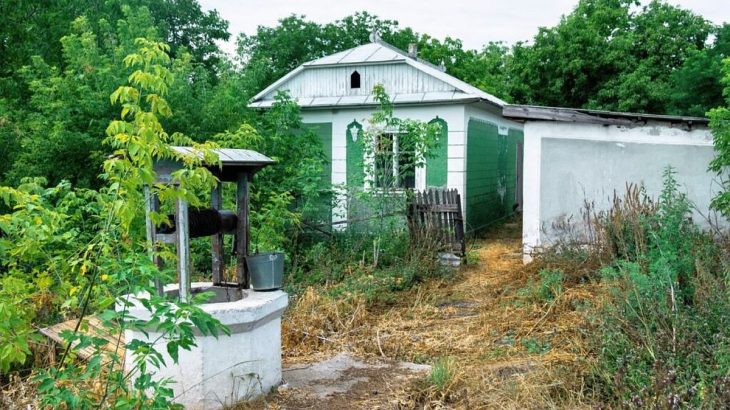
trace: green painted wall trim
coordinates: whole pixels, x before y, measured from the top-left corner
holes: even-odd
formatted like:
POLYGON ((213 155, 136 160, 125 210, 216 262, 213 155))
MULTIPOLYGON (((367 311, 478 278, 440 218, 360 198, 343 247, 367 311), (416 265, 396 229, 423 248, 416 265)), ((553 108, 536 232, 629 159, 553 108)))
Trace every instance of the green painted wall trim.
POLYGON ((467 129, 466 188, 466 207, 467 219, 466 229, 470 232, 477 232, 513 214, 513 207, 516 202, 516 189, 517 143, 523 141, 523 132, 515 129, 509 129, 506 135, 500 135, 498 126, 492 123, 478 120, 470 119, 467 129))
POLYGON ((426 185, 428 188, 433 187, 447 187, 448 147, 448 125, 446 121, 438 117, 428 122, 431 124, 436 123, 440 124, 441 128, 439 136, 439 144, 434 149, 431 157, 426 159, 426 185))
POLYGON ((347 207, 347 218, 354 219, 368 215, 368 207, 358 199, 358 192, 364 189, 365 179, 365 173, 363 164, 364 158, 364 150, 362 142, 363 134, 363 126, 354 119, 347 127, 345 131, 346 141, 346 182, 348 194, 347 207))
POLYGON ((362 144, 363 130, 363 126, 354 119, 346 128, 346 181, 348 188, 364 187, 365 175, 364 173, 363 160, 364 153, 362 144))
POLYGON ((304 127, 312 131, 318 136, 324 156, 324 161, 320 184, 320 194, 317 203, 317 209, 315 213, 312 217, 319 222, 331 224, 332 220, 332 197, 331 193, 332 185, 332 123, 305 123, 304 127))

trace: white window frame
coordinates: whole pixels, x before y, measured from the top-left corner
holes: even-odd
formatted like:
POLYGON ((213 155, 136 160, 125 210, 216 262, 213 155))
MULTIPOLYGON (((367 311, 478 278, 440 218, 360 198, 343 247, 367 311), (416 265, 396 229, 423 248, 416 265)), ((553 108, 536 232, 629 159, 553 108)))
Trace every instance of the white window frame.
MULTIPOLYGON (((377 164, 374 157, 376 149, 373 149, 373 155, 369 155, 369 158, 364 158, 369 170, 373 170, 366 175, 365 186, 366 189, 379 190, 381 191, 388 190, 395 193, 402 193, 409 189, 423 189, 419 187, 425 182, 425 167, 419 166, 414 168, 414 182, 412 187, 404 187, 400 186, 388 188, 378 187, 376 179, 373 173, 377 174, 377 164)), ((393 177, 393 181, 400 181, 399 165, 398 161, 400 152, 399 145, 399 136, 402 132, 390 130, 384 130, 378 137, 389 134, 393 136, 393 157, 392 161, 393 177)), ((373 144, 378 144, 380 141, 373 141, 373 144)))

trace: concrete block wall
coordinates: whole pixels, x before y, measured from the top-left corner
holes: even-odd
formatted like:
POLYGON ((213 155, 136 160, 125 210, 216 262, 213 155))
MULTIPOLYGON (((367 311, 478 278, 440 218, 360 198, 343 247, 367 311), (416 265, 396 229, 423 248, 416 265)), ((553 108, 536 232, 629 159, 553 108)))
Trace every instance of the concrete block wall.
POLYGON ((642 184, 650 196, 657 197, 662 188, 662 173, 667 166, 673 166, 681 189, 696 206, 694 220, 703 225, 711 200, 720 188, 716 175, 708 171, 708 165, 714 155, 711 132, 706 128, 685 129, 680 125, 658 122, 629 127, 625 126, 539 121, 528 121, 525 125, 524 169, 523 248, 527 261, 531 252, 549 244, 555 233, 551 227, 555 221, 572 217, 574 221, 580 222, 585 201, 593 202, 598 210, 609 209, 614 193, 623 195, 627 183, 642 184))

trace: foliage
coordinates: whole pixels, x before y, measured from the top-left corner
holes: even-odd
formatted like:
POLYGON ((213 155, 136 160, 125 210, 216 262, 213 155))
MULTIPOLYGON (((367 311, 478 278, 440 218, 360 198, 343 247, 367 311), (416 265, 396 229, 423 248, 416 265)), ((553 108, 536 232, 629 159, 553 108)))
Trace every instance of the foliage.
MULTIPOLYGON (((8 156, 9 161, 0 179, 15 186, 23 176, 42 176, 54 185, 65 179, 82 187, 98 187, 102 183, 97 177, 108 148, 103 146, 101 137, 108 123, 116 115, 111 107, 103 102, 127 76, 122 59, 135 50, 134 40, 139 37, 159 39, 167 32, 157 26, 153 12, 144 7, 120 6, 119 13, 106 16, 83 16, 66 23, 71 32, 59 38, 60 61, 35 55, 25 67, 16 67, 14 80, 27 91, 18 101, 6 100, 7 109, 1 109, 0 136, 16 136, 15 146, 8 156), (111 16, 119 16, 110 21, 111 16)), ((224 87, 224 82, 218 82, 211 71, 197 61, 194 53, 202 50, 182 47, 178 47, 172 70, 177 80, 170 85, 170 101, 178 107, 177 116, 164 119, 166 128, 176 131, 184 130, 193 132, 199 141, 232 125, 213 118, 211 112, 199 108, 212 94, 219 94, 218 88, 224 87)), ((229 110, 228 117, 241 111, 229 110)))
MULTIPOLYGON (((151 290, 154 279, 172 280, 173 271, 156 268, 142 239, 141 186, 153 182, 152 161, 163 157, 183 160, 187 166, 174 175, 180 187, 153 187, 168 208, 179 197, 195 203, 208 192, 214 179, 201 163, 214 164, 213 144, 197 144, 212 138, 222 146, 259 150, 279 161, 253 179, 251 219, 254 249, 287 249, 290 259, 289 289, 296 292, 308 285, 325 285, 332 298, 363 297, 372 303, 385 303, 426 277, 445 274, 429 244, 414 244, 402 225, 404 197, 399 188, 436 145, 437 129, 419 122, 398 119, 383 87, 374 89, 380 106, 363 135, 367 189, 347 194, 348 205, 360 200, 379 223, 350 223, 345 231, 312 233, 305 224, 318 224, 316 209, 332 197, 321 178, 323 159, 318 138, 301 123, 297 105, 283 94, 266 114, 247 110, 248 98, 303 62, 368 42, 372 31, 402 50, 416 42, 419 57, 474 85, 507 100, 522 103, 696 115, 723 104, 719 75, 729 54, 730 26, 714 27, 701 17, 660 0, 639 7, 632 0, 584 0, 555 27, 540 29, 532 42, 509 46, 490 42, 481 50, 466 50, 458 39, 437 39, 364 12, 327 24, 314 23, 301 16, 286 17, 274 27, 260 27, 254 36, 240 35, 237 64, 223 59, 214 41, 228 38, 227 23, 215 12, 204 12, 195 0, 75 1, 56 3, 7 0, 0 8, 0 137, 0 337, 0 373, 26 369, 37 339, 35 327, 99 312, 110 332, 121 327, 158 329, 166 340, 166 353, 155 350, 149 341, 127 341, 134 352, 135 372, 125 375, 114 368, 121 358, 104 350, 104 340, 75 333, 64 334, 68 343, 79 342, 75 349, 93 345, 97 352, 87 364, 72 361, 72 350, 65 351, 60 363, 37 374, 42 403, 49 407, 84 408, 96 407, 159 408, 170 406, 169 381, 152 381, 151 374, 166 356, 176 361, 178 350, 193 347, 193 326, 215 335, 219 325, 194 305, 203 299, 176 303, 154 296, 143 300, 153 319, 143 322, 126 317, 119 295, 151 290), (397 135, 409 159, 394 173, 392 152, 379 151, 376 141, 385 134, 397 135), (170 143, 194 146, 204 158, 179 157, 168 148, 170 143), (91 381, 103 381, 102 392, 88 388, 91 381), (111 94, 114 107, 103 101, 111 94)), ((595 375, 606 400, 617 404, 642 406, 722 404, 728 401, 728 356, 726 269, 712 240, 687 221, 689 206, 668 174, 665 192, 658 202, 600 220, 608 246, 602 249, 602 280, 612 291, 611 301, 598 319, 600 361, 595 375)), ((711 169, 726 178, 730 140, 728 108, 717 108, 710 113, 718 153, 711 169)), ((572 279, 570 271, 543 270, 531 293, 542 301, 554 301, 572 279)), ((727 216, 730 202, 726 180, 713 205, 727 216)), ((537 341, 527 341, 525 348, 538 353, 546 348, 537 341)))
POLYGON ((730 57, 730 24, 726 23, 716 30, 715 39, 711 47, 691 51, 681 66, 670 74, 670 102, 668 113, 673 114, 681 114, 697 116, 705 116, 708 110, 723 105, 723 59, 730 57))
POLYGON ((284 93, 279 93, 272 107, 255 122, 255 126, 244 123, 234 132, 221 133, 215 136, 215 140, 223 147, 251 149, 265 154, 276 161, 276 166, 264 168, 255 175, 251 192, 251 235, 253 249, 270 250, 281 249, 292 246, 299 234, 301 218, 314 212, 320 199, 322 183, 322 173, 325 160, 322 145, 317 136, 301 122, 299 107, 284 93))
POLYGON ((521 340, 521 344, 524 346, 528 353, 533 354, 544 354, 550 351, 551 347, 549 342, 542 342, 536 338, 528 337, 521 340))
POLYGON ((355 184, 359 187, 349 187, 342 205, 350 207, 356 202, 362 213, 355 218, 351 212, 346 229, 327 231, 320 229, 315 233, 305 225, 303 234, 293 254, 291 272, 286 281, 290 291, 298 293, 312 285, 326 286, 328 295, 337 298, 363 298, 370 303, 387 303, 397 297, 397 292, 408 289, 427 278, 447 275, 446 269, 440 265, 436 257, 438 245, 435 241, 415 241, 408 232, 405 220, 405 201, 409 191, 400 184, 402 178, 414 175, 416 167, 421 166, 438 143, 439 125, 401 119, 394 115, 392 103, 382 86, 378 85, 373 89, 380 107, 370 118, 368 127, 356 142, 362 146, 363 156, 361 165, 364 172, 363 178, 355 184), (399 174, 393 169, 398 153, 391 150, 387 152, 378 151, 379 140, 384 134, 397 135, 397 141, 390 140, 401 149, 400 154, 408 157, 409 161, 399 161, 399 174), (377 167, 375 161, 386 162, 385 166, 377 167))
POLYGON ((540 280, 539 293, 542 299, 546 301, 551 301, 558 297, 562 293, 563 289, 564 274, 559 270, 542 270, 539 272, 540 280))
POLYGON ((730 309, 726 280, 726 270, 721 263, 721 251, 710 236, 697 228, 687 217, 691 206, 680 192, 670 169, 664 174, 664 190, 658 199, 655 211, 641 218, 646 246, 624 256, 602 270, 602 280, 610 289, 610 303, 605 304, 598 319, 599 331, 596 342, 600 346, 596 377, 606 400, 625 406, 675 408, 679 406, 710 406, 725 402, 728 396, 726 342, 728 338, 726 312, 730 309))
POLYGON ((309 287, 314 286, 326 287, 326 294, 337 299, 364 298, 365 302, 377 304, 388 303, 398 298, 397 292, 407 290, 431 277, 447 277, 449 273, 434 256, 436 252, 433 243, 413 243, 408 233, 402 225, 388 225, 383 230, 363 228, 369 224, 364 221, 357 223, 351 223, 348 229, 339 232, 334 230, 326 241, 318 237, 305 238, 301 243, 297 253, 293 257, 292 265, 286 279, 287 290, 295 294, 300 294, 309 287), (385 236, 389 240, 382 240, 385 236))
POLYGON ((444 65, 448 73, 504 98, 508 96, 501 80, 504 74, 502 58, 506 52, 506 47, 498 43, 489 43, 482 52, 465 49, 460 40, 447 37, 442 41, 425 34, 416 33, 410 28, 400 28, 397 21, 381 19, 363 11, 331 23, 321 24, 306 20, 304 16, 293 15, 280 20, 277 27, 259 26, 255 35, 241 34, 237 40, 237 57, 244 66, 245 75, 244 92, 248 95, 253 95, 298 66, 308 61, 364 44, 369 43, 372 32, 377 32, 383 40, 402 50, 407 50, 410 43, 417 44, 419 57, 435 65, 444 65))
POLYGON ((539 282, 531 281, 518 293, 522 296, 528 299, 543 302, 552 302, 562 294, 565 280, 565 275, 560 269, 543 269, 539 271, 539 282))
POLYGON ((382 20, 363 11, 329 24, 319 24, 295 15, 282 19, 277 27, 259 27, 255 35, 238 37, 238 58, 244 65, 246 95, 253 95, 302 63, 368 42, 370 33, 377 31, 382 39, 405 51, 411 43, 418 45, 418 57, 435 65, 444 65, 448 73, 508 101, 520 103, 670 114, 701 115, 720 101, 718 77, 720 60, 728 55, 728 25, 717 27, 690 11, 660 0, 653 0, 640 7, 635 0, 582 0, 571 13, 563 17, 555 27, 542 27, 530 42, 520 42, 511 47, 491 41, 480 50, 465 50, 460 40, 451 38, 441 40, 400 27, 396 21, 382 20))
MULTIPOLYGON (((511 95, 516 102, 553 106, 579 107, 622 111, 668 113, 673 86, 670 82, 673 71, 682 66, 686 58, 696 50, 704 49, 706 41, 713 28, 705 19, 690 12, 662 1, 654 0, 635 13, 632 8, 639 3, 632 0, 581 0, 571 14, 563 17, 557 27, 541 28, 531 44, 518 43, 513 49, 508 66, 511 95)), ((701 101, 706 109, 711 101, 701 101)))
POLYGON ((720 178, 722 188, 713 201, 713 206, 721 212, 726 217, 730 216, 730 178, 728 174, 730 167, 730 57, 723 61, 725 75, 722 80, 725 85, 724 94, 726 98, 726 102, 725 106, 719 106, 708 113, 710 120, 710 126, 713 132, 715 152, 716 154, 710 165, 710 169, 715 172, 720 178))
POLYGON ((47 323, 78 311, 78 301, 71 297, 85 285, 86 277, 75 274, 85 267, 76 266, 79 246, 92 238, 92 233, 97 227, 99 193, 86 190, 72 190, 68 183, 63 183, 55 187, 45 188, 43 179, 26 179, 18 188, 0 187, 0 198, 11 212, 0 215, 0 261, 0 309, 4 319, 0 328, 0 369, 3 373, 8 371, 12 365, 23 365, 30 352, 30 343, 36 341, 33 323, 47 323))
POLYGON ((439 141, 440 124, 436 122, 428 123, 411 119, 402 119, 395 116, 392 101, 381 84, 376 84, 373 90, 374 99, 379 103, 379 109, 372 114, 368 121, 367 127, 356 142, 364 153, 359 165, 363 171, 360 181, 356 181, 354 186, 348 187, 348 206, 352 207, 355 202, 360 208, 361 217, 376 217, 378 229, 385 232, 387 224, 400 223, 406 212, 406 199, 415 184, 416 169, 425 165, 426 159, 433 155, 434 149, 444 141, 439 141))
MULTIPOLYGON (((21 67, 30 64, 36 56, 51 66, 64 67, 63 51, 59 39, 66 35, 72 22, 83 15, 92 26, 91 31, 106 31, 109 25, 128 18, 126 8, 148 10, 151 22, 155 25, 161 39, 170 44, 175 55, 183 48, 197 60, 212 68, 219 61, 220 53, 215 41, 228 39, 228 23, 220 17, 216 11, 204 12, 196 0, 141 0, 125 1, 115 0, 100 2, 88 0, 76 0, 62 3, 50 2, 31 2, 19 0, 7 0, 0 3, 0 14, 4 17, 0 32, 0 97, 23 98, 25 90, 15 71, 21 67)), ((109 37, 100 36, 108 41, 113 39, 109 37)), ((138 36, 148 36, 148 32, 138 36)))
POLYGON ((435 361, 428 375, 428 380, 437 390, 442 391, 446 390, 449 384, 453 383, 454 373, 453 366, 454 368, 453 358, 445 357, 441 357, 435 361))
POLYGON ((720 61, 728 55, 728 25, 717 28, 687 10, 656 0, 637 10, 632 0, 584 0, 555 27, 541 29, 532 41, 511 47, 490 41, 480 50, 469 50, 456 38, 437 39, 362 11, 331 23, 319 24, 300 16, 288 16, 273 27, 259 27, 254 35, 238 37, 237 65, 222 56, 214 41, 228 38, 227 23, 214 11, 204 12, 195 0, 136 0, 132 2, 109 1, 100 4, 77 0, 61 6, 12 1, 0 5, 0 14, 7 16, 0 35, 0 182, 16 186, 24 176, 42 176, 54 185, 65 179, 80 187, 99 187, 98 173, 107 152, 99 137, 115 114, 108 105, 98 103, 123 80, 122 59, 133 50, 135 37, 165 40, 171 44, 175 77, 167 99, 176 107, 176 115, 161 121, 170 132, 184 131, 199 143, 219 133, 233 133, 245 122, 262 132, 259 115, 245 107, 249 98, 303 62, 368 42, 374 30, 386 41, 405 51, 411 43, 417 44, 420 58, 435 65, 443 65, 447 72, 505 100, 520 103, 699 115, 722 102, 719 85, 720 61))
MULTIPOLYGON (((72 189, 67 182, 53 188, 44 188, 42 180, 27 180, 17 188, 1 187, 0 196, 10 210, 0 216, 0 250, 3 287, 1 291, 3 325, 0 329, 0 366, 4 373, 14 365, 23 364, 29 352, 29 345, 36 337, 29 330, 67 316, 79 317, 79 327, 83 327, 86 315, 97 311, 107 333, 114 334, 128 328, 157 332, 160 336, 153 340, 126 340, 127 360, 133 362, 132 371, 125 374, 120 368, 121 357, 113 349, 104 348, 109 343, 105 338, 67 331, 61 334, 68 344, 59 362, 47 369, 35 369, 41 406, 75 408, 107 407, 122 408, 169 408, 172 398, 169 380, 153 380, 152 373, 168 360, 177 361, 179 349, 189 349, 195 345, 194 327, 205 335, 227 330, 197 306, 209 295, 198 295, 192 300, 173 301, 154 293, 154 280, 170 280, 168 271, 160 272, 150 259, 150 252, 141 234, 142 184, 152 185, 164 204, 183 198, 196 205, 196 192, 209 189, 216 180, 202 163, 213 164, 218 160, 209 149, 211 145, 197 145, 181 134, 167 135, 158 119, 172 114, 164 97, 173 81, 167 45, 142 38, 135 40, 139 51, 124 58, 127 67, 136 68, 128 77, 129 84, 119 87, 111 96, 111 103, 121 105, 121 119, 112 121, 107 128, 107 142, 115 151, 104 163, 106 186, 99 191, 72 189), (173 173, 176 185, 154 186, 153 160, 175 158, 185 163, 185 167, 173 173), (142 320, 129 316, 127 308, 133 303, 122 295, 145 293, 152 296, 136 300, 150 312, 150 319, 142 320), (202 157, 182 157, 170 149, 171 142, 194 145, 202 157), (96 351, 85 364, 71 359, 74 351, 88 347, 96 351), (164 355, 154 347, 160 339, 167 350, 164 355), (91 382, 103 383, 103 390, 87 388, 91 382)), ((164 215, 152 215, 158 223, 164 215)), ((161 249, 161 257, 169 254, 161 249)))

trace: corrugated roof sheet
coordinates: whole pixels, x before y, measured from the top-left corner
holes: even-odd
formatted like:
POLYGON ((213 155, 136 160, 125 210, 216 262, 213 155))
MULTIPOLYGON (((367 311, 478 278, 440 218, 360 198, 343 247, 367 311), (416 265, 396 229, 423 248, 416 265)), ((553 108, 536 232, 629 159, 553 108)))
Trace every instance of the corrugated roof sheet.
MULTIPOLYGON (((230 165, 264 165, 276 163, 275 161, 268 157, 262 154, 252 150, 238 149, 232 149, 223 148, 211 150, 218 155, 223 166, 230 165)), ((191 147, 172 146, 172 149, 178 153, 184 155, 193 155, 201 159, 203 154, 191 147)))
POLYGON ((350 64, 373 63, 384 62, 396 60, 403 60, 404 56, 389 48, 385 47, 380 43, 369 43, 364 45, 360 46, 324 57, 302 64, 306 67, 341 64, 350 64))
MULTIPOLYGON (((396 104, 411 104, 427 102, 433 103, 438 102, 446 103, 455 102, 475 101, 481 99, 477 96, 458 92, 431 92, 425 93, 395 94, 391 95, 392 101, 396 104)), ((297 99, 297 104, 303 107, 335 107, 352 106, 375 105, 379 104, 372 95, 362 96, 324 97, 304 98, 297 99)), ((269 108, 274 104, 274 100, 261 100, 249 104, 249 107, 256 108, 269 108)))
POLYGON ((637 122, 653 121, 675 123, 682 123, 705 126, 710 122, 707 118, 699 117, 664 115, 638 113, 618 112, 573 108, 520 105, 505 105, 503 109, 503 117, 518 120, 530 120, 587 123, 625 125, 631 125, 637 122))

